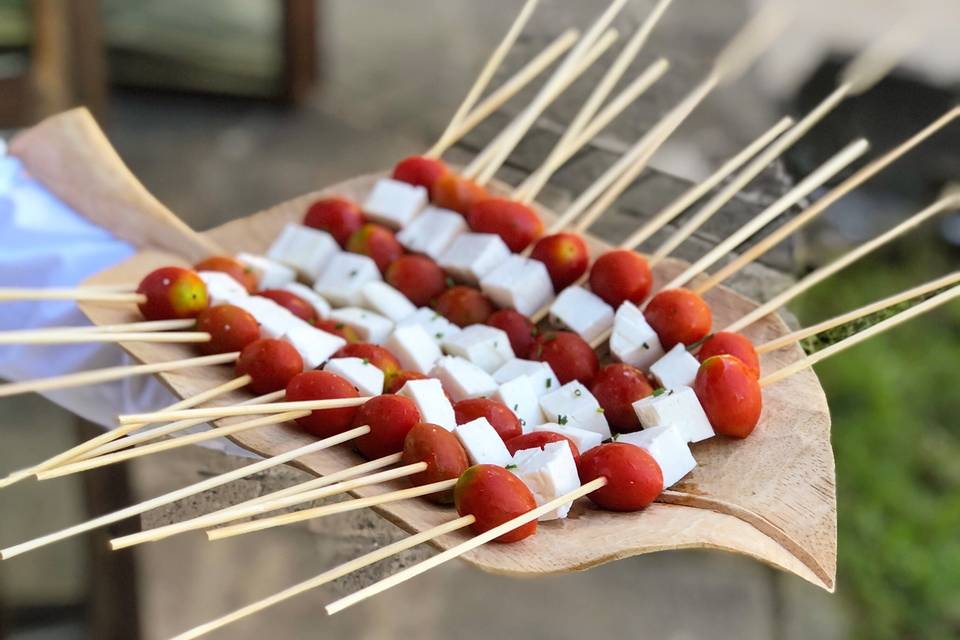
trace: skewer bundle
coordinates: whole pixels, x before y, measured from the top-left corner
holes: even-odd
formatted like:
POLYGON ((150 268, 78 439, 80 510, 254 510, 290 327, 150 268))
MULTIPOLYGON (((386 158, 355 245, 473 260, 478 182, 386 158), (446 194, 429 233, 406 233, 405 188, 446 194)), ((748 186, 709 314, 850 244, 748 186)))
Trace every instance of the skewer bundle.
MULTIPOLYGON (((811 364, 950 300, 960 292, 953 274, 890 298, 896 301, 949 289, 825 351, 803 358, 795 340, 886 306, 885 300, 784 338, 785 326, 769 314, 801 291, 935 214, 958 207, 958 198, 946 197, 759 308, 716 285, 737 271, 728 267, 705 280, 705 271, 866 152, 866 141, 854 141, 694 265, 682 265, 668 254, 845 98, 867 89, 892 62, 868 51, 818 108, 796 123, 785 118, 613 249, 583 235, 647 165, 650 158, 716 86, 733 81, 777 33, 765 13, 734 39, 704 80, 557 218, 534 205, 536 194, 558 168, 666 71, 666 60, 653 64, 604 107, 604 103, 669 2, 661 2, 624 48, 544 163, 527 181, 512 191, 489 181, 542 111, 617 39, 608 26, 626 1, 615 0, 582 36, 564 34, 503 88, 517 88, 566 50, 570 50, 530 104, 459 174, 442 164, 437 157, 496 104, 478 98, 537 2, 529 1, 443 135, 425 155, 401 161, 390 179, 363 177, 331 189, 307 212, 307 197, 212 232, 222 245, 253 254, 197 264, 232 279, 233 287, 258 290, 330 341, 328 353, 314 358, 329 371, 302 373, 305 342, 288 337, 290 323, 264 342, 276 312, 244 304, 248 296, 196 274, 173 255, 144 253, 77 292, 0 290, 0 298, 75 298, 99 328, 0 335, 1 342, 62 343, 115 340, 148 365, 135 370, 91 372, 61 379, 0 386, 1 395, 80 384, 136 373, 160 373, 185 399, 163 412, 121 417, 121 429, 9 476, 5 485, 30 477, 51 478, 226 435, 269 458, 242 468, 0 552, 5 559, 294 460, 323 477, 210 515, 112 541, 117 549, 263 514, 269 517, 209 531, 212 540, 360 508, 376 507, 420 533, 186 634, 196 636, 416 544, 429 541, 447 548, 443 554, 327 607, 332 614, 467 551, 484 567, 510 571, 503 554, 483 554, 483 543, 522 541, 527 565, 580 567, 639 550, 701 544, 749 553, 832 589, 834 568, 831 513, 793 523, 749 483, 784 475, 783 446, 802 450, 786 473, 805 481, 832 474, 828 417, 811 364), (430 376, 468 412, 464 402, 493 393, 506 400, 502 385, 476 390, 514 357, 547 363, 550 375, 565 409, 549 409, 542 398, 533 408, 556 423, 543 430, 526 429, 519 406, 501 402, 519 433, 506 437, 488 400, 475 416, 440 427, 422 422, 446 400, 426 395, 418 377, 430 376), (471 263, 446 265, 439 249, 423 247, 428 232, 407 235, 420 264, 408 279, 397 276, 403 234, 422 216, 427 197, 443 219, 462 214, 468 223, 451 242, 472 234, 507 248, 485 274, 471 263), (649 259, 623 274, 630 286, 598 276, 588 255, 620 259, 729 176, 737 175, 649 259), (600 371, 596 348, 622 336, 621 314, 659 341, 660 356, 642 367, 612 364, 600 371), (335 361, 357 360, 345 342, 360 335, 401 348, 407 368, 420 364, 418 349, 437 351, 420 372, 402 372, 377 360, 382 352, 365 346, 360 364, 335 361), (203 323, 207 296, 252 316, 259 334, 227 350, 224 327, 235 337, 240 313, 217 325, 203 323), (310 271, 311 261, 283 254, 312 233, 348 268, 310 271), (390 342, 404 325, 396 307, 414 309, 435 297, 436 311, 413 323, 428 342, 390 342), (535 526, 538 517, 559 518, 583 495, 597 506, 570 531, 535 526), (480 350, 426 332, 446 315, 445 327, 497 336, 480 350), (667 325, 653 319, 675 297, 698 301, 707 323, 674 316, 667 325), (671 520, 675 509, 710 509, 710 530, 685 531, 671 520), (559 235, 561 247, 584 245, 576 270, 568 270, 539 244, 559 235), (656 422, 674 402, 683 403, 677 421, 699 410, 701 435, 656 422), (624 406, 644 430, 601 445, 624 406), (613 547, 575 551, 591 541, 591 528, 619 527, 625 534, 613 547), (270 512, 347 492, 358 499, 277 516, 270 512), (220 420, 216 430, 144 444, 208 420, 220 420), (606 373, 633 377, 607 397, 597 386, 606 373), (447 496, 454 492, 459 516, 415 498, 447 496), (188 361, 161 356, 188 353, 180 342, 221 352, 188 361), (548 467, 570 460, 573 486, 561 487, 548 467), (291 266, 316 278, 315 292, 292 283, 291 266), (593 416, 566 414, 588 398, 597 405, 593 416), (562 331, 529 333, 547 314, 562 331), (368 294, 349 281, 362 273, 380 294, 368 294), (425 275, 440 272, 442 285, 424 295, 425 275), (399 395, 382 394, 385 376, 397 378, 399 395), (501 324, 492 321, 494 303, 513 313, 501 324), (380 370, 378 386, 365 390, 367 368, 380 370), (756 470, 751 479, 728 477, 730 467, 756 470), (497 281, 498 261, 521 269, 497 281), (401 438, 382 448, 386 433, 404 425, 401 438), (109 284, 122 272, 122 282, 146 276, 139 286, 109 284), (345 443, 355 444, 369 460, 359 463, 345 443), (600 310, 581 324, 580 305, 600 310), (415 405, 415 420, 399 414, 399 406, 415 405), (451 534, 469 527, 477 534, 468 540, 451 534), (517 288, 528 272, 537 289, 517 288), (237 364, 236 374, 206 364, 237 364), (737 447, 713 434, 746 439, 737 447), (580 431, 595 439, 579 451, 580 431), (797 374, 788 392, 777 383, 797 374), (257 356, 287 348, 291 356, 257 356), (483 364, 506 348, 502 362, 483 364), (468 283, 447 288, 447 276, 468 283), (799 416, 809 428, 793 434, 799 416), (394 413, 364 409, 388 404, 394 413), (453 518, 437 526, 439 512, 453 518), (560 302, 578 295, 572 308, 560 302), (420 206, 399 206, 420 197, 420 206), (359 300, 366 308, 346 311, 359 300), (734 333, 750 326, 750 337, 734 333), (300 430, 281 424, 297 420, 300 430)), ((955 118, 956 109, 858 172, 787 224, 797 228, 955 118)), ((792 510, 818 512, 816 492, 798 491, 792 510)))

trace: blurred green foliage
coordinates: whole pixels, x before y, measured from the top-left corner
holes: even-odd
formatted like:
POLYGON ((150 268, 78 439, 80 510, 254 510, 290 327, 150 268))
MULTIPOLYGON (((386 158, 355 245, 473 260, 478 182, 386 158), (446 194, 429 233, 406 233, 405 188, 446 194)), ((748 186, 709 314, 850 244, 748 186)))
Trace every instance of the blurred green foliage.
MULTIPOLYGON (((960 638, 960 372, 960 302, 954 301, 816 366, 829 401, 833 422, 832 436, 837 466, 839 513, 839 562, 838 591, 849 603, 856 637, 873 639, 916 638, 960 638)), ((956 270, 957 259, 947 249, 931 250, 937 243, 933 239, 865 260, 807 293, 793 308, 805 326, 956 270)), ((842 327, 804 346, 813 351, 850 333, 850 327, 842 327)), ((879 314, 858 325, 858 329, 886 316, 879 314)))

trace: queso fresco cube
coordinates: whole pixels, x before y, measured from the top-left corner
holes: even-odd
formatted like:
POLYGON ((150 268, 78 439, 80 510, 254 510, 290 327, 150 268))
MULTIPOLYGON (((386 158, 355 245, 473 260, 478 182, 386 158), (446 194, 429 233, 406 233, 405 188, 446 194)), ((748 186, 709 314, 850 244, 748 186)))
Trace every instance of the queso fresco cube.
POLYGON ((329 303, 308 286, 295 282, 285 285, 282 289, 294 294, 306 301, 313 307, 317 314, 322 319, 328 318, 331 308, 329 303))
POLYGON ((300 354, 303 359, 305 370, 311 370, 319 367, 341 348, 346 345, 346 341, 340 337, 326 332, 298 319, 298 322, 293 323, 285 332, 282 339, 290 343, 300 354))
POLYGON ((413 253, 420 253, 426 255, 437 261, 459 236, 467 231, 467 223, 463 216, 458 213, 445 209, 429 206, 408 225, 397 234, 397 239, 404 248, 413 253))
POLYGON ((459 327, 449 321, 436 311, 426 307, 421 307, 413 314, 398 322, 398 326, 406 326, 417 325, 422 326, 427 333, 435 341, 438 346, 446 339, 462 330, 459 327))
POLYGON ((417 309, 402 293, 384 281, 372 281, 365 284, 362 290, 364 301, 364 306, 375 311, 394 322, 398 322, 415 313, 417 309))
POLYGON ((553 296, 552 282, 546 267, 542 262, 513 254, 493 270, 481 279, 481 290, 498 306, 511 308, 529 317, 548 303, 553 296))
POLYGON ((452 399, 456 402, 464 399, 486 397, 491 395, 497 391, 498 386, 491 376, 476 365, 465 359, 454 356, 446 356, 437 361, 430 373, 430 376, 439 380, 452 399))
POLYGON ((614 309, 595 294, 579 286, 570 286, 561 292, 550 307, 550 316, 554 322, 561 324, 577 334, 587 342, 592 342, 613 326, 614 320, 614 309))
POLYGON ((366 256, 347 252, 342 252, 335 255, 314 285, 314 290, 335 306, 361 306, 364 300, 363 295, 363 288, 368 282, 381 280, 381 276, 376 264, 372 259, 366 256))
POLYGON ((650 368, 650 372, 664 389, 677 389, 683 387, 693 387, 700 364, 698 360, 688 352, 686 346, 682 344, 677 344, 669 352, 654 363, 650 368))
POLYGON ((660 467, 663 477, 663 488, 666 489, 674 485, 696 467, 696 462, 690 451, 684 435, 676 425, 670 425, 645 429, 641 431, 620 436, 617 442, 623 442, 641 447, 651 455, 660 467))
POLYGON ((297 224, 290 223, 286 225, 268 250, 267 257, 294 269, 302 275, 312 281, 319 277, 331 258, 341 250, 332 236, 327 232, 297 224))
POLYGON ((429 379, 409 380, 396 394, 408 398, 416 404, 423 421, 435 424, 451 431, 457 426, 453 407, 446 395, 440 381, 434 378, 429 379))
POLYGON ((505 466, 510 463, 512 457, 498 433, 483 416, 474 420, 458 426, 454 429, 454 433, 468 455, 471 464, 491 464, 501 466, 505 466))
POLYGON ((689 442, 697 442, 715 436, 714 431, 693 389, 686 387, 667 391, 646 397, 633 403, 633 407, 641 424, 645 429, 660 426, 676 426, 689 442))
POLYGON ((403 369, 423 374, 429 373, 436 361, 440 359, 443 355, 437 344, 421 325, 400 326, 395 329, 384 345, 399 361, 403 369))
POLYGON ((617 310, 614 320, 614 327, 610 342, 610 348, 613 355, 620 361, 645 370, 664 355, 664 350, 656 333, 646 320, 641 310, 635 305, 626 300, 617 310))
MULTIPOLYGON (((517 451, 512 461, 516 468, 512 470, 527 486, 533 494, 538 505, 542 505, 574 490, 580 486, 578 471, 570 448, 566 442, 547 443, 542 449, 529 449, 517 451)), ((548 520, 566 518, 572 505, 568 503, 540 517, 539 520, 548 520)))
POLYGON ((492 373, 514 357, 508 336, 503 330, 490 326, 478 324, 469 326, 457 333, 443 340, 442 347, 446 353, 464 358, 474 363, 488 373, 492 373))
POLYGON ((334 358, 325 363, 324 370, 341 376, 352 384, 362 396, 374 396, 379 395, 383 392, 384 380, 384 372, 364 358, 346 357, 344 358, 334 358))
POLYGON ((539 397, 552 392, 560 388, 559 382, 550 365, 544 362, 516 358, 509 361, 494 372, 493 377, 500 385, 522 376, 529 378, 536 394, 539 397))
POLYGON ((428 201, 428 193, 424 187, 411 185, 407 183, 391 179, 385 178, 377 181, 373 189, 364 202, 362 208, 365 214, 374 221, 393 228, 401 228, 406 226, 424 209, 428 201))
POLYGON ((256 274, 258 283, 258 288, 262 290, 280 288, 284 285, 296 280, 296 272, 288 266, 263 256, 246 253, 239 253, 236 258, 241 263, 256 274))
POLYGON ((578 381, 574 380, 564 385, 559 389, 540 398, 541 409, 549 422, 554 422, 564 426, 571 426, 595 432, 599 434, 605 439, 611 438, 611 434, 608 423, 598 402, 588 389, 578 381))
POLYGON ((469 233, 461 233, 452 243, 438 261, 441 267, 451 275, 455 280, 472 285, 477 285, 483 277, 492 271, 512 254, 501 238, 495 234, 469 233))
POLYGON ((199 271, 198 275, 206 286, 209 303, 210 307, 228 304, 234 304, 234 301, 249 297, 247 290, 239 283, 230 276, 222 272, 206 271, 199 271))
POLYGON ((387 340, 393 330, 394 324, 391 320, 367 309, 355 307, 345 307, 331 311, 330 319, 343 324, 355 330, 362 341, 377 344, 381 344, 387 340))

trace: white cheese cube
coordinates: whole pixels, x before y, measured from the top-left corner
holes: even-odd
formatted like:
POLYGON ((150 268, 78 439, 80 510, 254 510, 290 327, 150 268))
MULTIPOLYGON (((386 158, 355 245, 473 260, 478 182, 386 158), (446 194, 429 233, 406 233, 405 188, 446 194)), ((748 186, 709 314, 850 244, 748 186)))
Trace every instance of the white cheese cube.
MULTIPOLYGON (((573 456, 567 443, 563 442, 548 443, 542 449, 535 449, 518 451, 512 460, 516 467, 513 471, 533 493, 538 505, 542 505, 561 496, 577 489, 580 485, 578 472, 573 456)), ((572 505, 568 503, 540 517, 540 521, 565 518, 568 514, 572 505)))
POLYGON ((314 290, 335 306, 360 306, 363 302, 362 288, 368 282, 381 280, 381 275, 375 262, 367 256, 346 252, 342 252, 333 256, 328 265, 314 285, 314 290))
POLYGON ((474 420, 458 426, 454 429, 454 433, 464 448, 472 464, 491 464, 501 466, 505 466, 511 462, 512 458, 502 439, 486 418, 481 417, 474 420))
POLYGON ((424 374, 429 373, 435 362, 443 356, 442 352, 433 339, 421 325, 410 325, 396 328, 387 340, 384 345, 399 361, 403 369, 424 374))
POLYGON ((296 273, 292 268, 263 256, 241 253, 236 256, 237 260, 256 274, 260 290, 280 288, 284 285, 296 280, 296 273))
POLYGON ((422 326, 429 336, 439 345, 447 338, 461 331, 459 327, 449 321, 435 310, 425 307, 421 307, 413 314, 398 323, 398 326, 408 326, 417 325, 422 326))
POLYGON ((542 421, 542 414, 539 404, 538 397, 533 388, 533 384, 527 376, 522 376, 500 385, 497 391, 493 394, 492 398, 506 405, 519 419, 524 434, 531 431, 533 426, 542 421))
POLYGON ((611 353, 620 361, 644 370, 664 355, 664 350, 656 333, 647 322, 639 308, 627 300, 617 310, 614 320, 614 327, 610 342, 611 353))
POLYGON ((424 254, 437 261, 460 235, 467 231, 467 223, 463 216, 455 211, 429 206, 408 225, 397 234, 397 239, 404 248, 411 252, 424 254))
POLYGON ((548 421, 596 432, 606 439, 610 438, 611 434, 608 423, 598 402, 588 389, 578 381, 573 380, 553 392, 540 397, 541 408, 548 421))
POLYGON ((340 251, 338 244, 334 238, 327 232, 298 224, 291 223, 286 225, 268 250, 267 257, 274 261, 285 265, 295 270, 302 276, 312 281, 318 278, 334 255, 340 251))
POLYGON ((595 294, 579 286, 571 286, 562 291, 552 304, 550 308, 550 317, 553 322, 561 324, 577 334, 587 342, 591 342, 612 327, 614 322, 614 309, 595 294))
POLYGON ((235 304, 236 300, 247 298, 249 295, 244 286, 239 283, 233 278, 225 273, 212 271, 199 271, 197 275, 202 279, 206 287, 209 306, 213 307, 228 304, 235 304))
POLYGON ((319 367, 341 348, 346 345, 346 341, 341 337, 321 330, 303 321, 299 321, 292 324, 283 335, 282 339, 290 343, 300 354, 304 361, 304 370, 311 370, 319 367))
POLYGON ((396 394, 408 398, 415 403, 419 411, 422 421, 437 425, 451 431, 457 426, 453 407, 446 395, 440 381, 436 379, 424 379, 420 380, 409 380, 396 394))
POLYGON ((677 344, 665 355, 650 366, 650 372, 664 389, 676 389, 682 387, 692 387, 694 383, 700 364, 698 360, 688 352, 685 345, 677 344))
POLYGON ((491 376, 481 368, 467 360, 456 356, 445 356, 436 362, 429 375, 439 380, 454 402, 466 399, 490 396, 497 391, 498 386, 491 376))
POLYGON ((534 426, 531 431, 534 432, 553 432, 570 438, 576 445, 578 450, 581 454, 588 450, 600 445, 603 440, 602 434, 568 425, 560 425, 556 423, 545 423, 534 426))
POLYGON ((559 382, 550 365, 544 362, 516 358, 507 362, 493 373, 494 379, 500 384, 506 383, 518 377, 525 376, 529 378, 538 397, 554 391, 560 388, 559 382))
POLYGON ((490 326, 478 324, 469 326, 457 333, 444 339, 441 344, 444 351, 448 354, 462 357, 474 363, 488 373, 494 372, 507 362, 515 358, 507 334, 503 330, 490 326))
POLYGON ((552 283, 545 265, 541 262, 513 254, 503 261, 492 271, 481 278, 481 289, 497 306, 515 309, 523 315, 530 316, 548 303, 553 296, 552 283))
POLYGON ((289 311, 272 300, 259 296, 248 296, 250 297, 235 300, 233 304, 250 312, 260 325, 261 337, 279 339, 297 322, 303 322, 289 311))
POLYGON ((385 317, 366 309, 355 307, 344 307, 331 311, 329 318, 345 325, 355 330, 362 341, 380 345, 388 339, 394 328, 394 323, 385 317))
POLYGON ((441 267, 457 281, 473 285, 478 284, 483 277, 492 271, 512 254, 500 236, 493 234, 463 233, 457 237, 438 261, 441 267))
POLYGON ((633 407, 641 424, 645 429, 660 426, 676 426, 685 437, 687 442, 697 442, 715 436, 714 431, 693 389, 687 387, 668 391, 655 395, 648 396, 633 403, 633 407))
POLYGON ((377 181, 373 189, 361 207, 367 217, 381 224, 394 228, 401 228, 406 226, 424 209, 428 201, 428 192, 424 187, 413 185, 393 179, 384 178, 377 181))
POLYGON ((363 358, 351 357, 330 359, 324 366, 323 370, 339 375, 349 381, 358 391, 363 396, 374 396, 382 394, 385 376, 382 370, 363 358))
POLYGON ((362 289, 362 293, 365 306, 377 312, 395 323, 417 312, 417 307, 406 298, 400 291, 383 281, 373 281, 365 284, 362 289))
POLYGON ((684 436, 676 425, 649 428, 638 432, 623 435, 618 438, 618 442, 623 442, 641 447, 651 455, 660 467, 663 477, 663 489, 667 489, 675 484, 695 468, 697 464, 692 454, 684 436))
POLYGON ((321 319, 327 318, 331 310, 329 303, 312 289, 307 286, 297 282, 293 282, 283 286, 282 289, 296 295, 310 304, 321 319))

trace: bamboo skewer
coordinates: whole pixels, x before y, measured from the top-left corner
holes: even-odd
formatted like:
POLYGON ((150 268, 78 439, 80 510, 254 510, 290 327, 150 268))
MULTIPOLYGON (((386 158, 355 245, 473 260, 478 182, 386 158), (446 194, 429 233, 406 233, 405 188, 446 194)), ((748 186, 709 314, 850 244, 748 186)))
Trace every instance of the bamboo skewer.
POLYGON ((754 260, 821 213, 838 200, 851 191, 864 183, 960 116, 960 107, 954 107, 929 125, 899 145, 867 164, 819 199, 811 206, 758 242, 695 288, 695 292, 701 295, 729 277, 754 260))
MULTIPOLYGON (((4 549, 0 551, 0 560, 5 560, 52 543, 119 521, 223 485, 227 483, 291 461, 295 459, 342 443, 369 432, 369 428, 357 428, 329 438, 321 440, 296 448, 284 453, 199 482, 140 503, 93 519, 83 523, 4 549)), ((278 416, 277 419, 289 420, 292 413, 285 416, 278 416)))
POLYGON ((281 591, 209 622, 198 626, 176 636, 173 640, 192 640, 279 603, 326 584, 346 575, 428 541, 471 525, 475 520, 473 516, 464 516, 382 547, 281 591))
POLYGON ((137 533, 115 538, 110 541, 111 547, 115 550, 149 542, 159 541, 178 533, 187 532, 208 527, 214 516, 225 516, 232 512, 239 512, 254 506, 275 502, 283 498, 300 494, 374 471, 401 462, 402 454, 396 453, 335 472, 331 474, 298 484, 202 515, 183 521, 137 533))
POLYGON ((954 194, 941 199, 892 228, 828 264, 816 270, 767 302, 753 310, 724 329, 729 332, 737 332, 759 320, 826 278, 939 213, 960 207, 960 195, 954 194))
POLYGON ((37 329, 13 330, 0 333, 0 337, 11 340, 13 336, 21 336, 44 335, 50 333, 100 333, 173 331, 193 329, 197 323, 192 319, 149 321, 99 325, 91 325, 72 327, 50 327, 37 329))
POLYGON ((565 495, 559 497, 451 548, 345 597, 339 599, 326 606, 327 614, 332 615, 360 602, 400 584, 450 560, 454 559, 531 521, 552 510, 567 504, 604 486, 607 481, 602 477, 594 480, 565 495))
POLYGON ((214 541, 275 527, 342 513, 423 496, 453 488, 458 479, 450 479, 364 498, 360 498, 295 512, 261 519, 211 530, 207 532, 208 539, 214 541))
POLYGON ((960 287, 955 287, 930 298, 902 312, 876 324, 847 338, 822 349, 761 378, 760 385, 765 386, 778 382, 803 369, 810 367, 828 357, 845 350, 898 325, 935 308, 960 296, 960 287))
POLYGON ((45 330, 41 332, 33 332, 31 336, 24 332, 19 335, 12 335, 8 333, 0 333, 0 345, 16 344, 31 345, 50 345, 96 343, 143 342, 148 343, 184 343, 193 344, 209 342, 212 336, 208 333, 195 331, 191 332, 180 331, 176 332, 153 331, 147 332, 126 331, 114 332, 72 331, 68 330, 60 332, 45 330))
POLYGON ((787 334, 771 340, 756 347, 756 352, 760 354, 775 351, 815 335, 915 298, 948 287, 955 285, 960 281, 960 272, 953 273, 863 306, 848 312, 787 334))
POLYGON ((427 157, 440 157, 456 137, 453 131, 471 111, 490 82, 499 66, 510 50, 536 8, 539 0, 527 0, 505 35, 483 67, 443 133, 435 144, 427 153, 427 157))
POLYGON ((174 371, 188 368, 231 363, 236 360, 239 352, 198 357, 166 362, 147 364, 118 366, 42 379, 0 385, 0 397, 7 397, 24 393, 49 391, 106 382, 135 376, 174 371))
POLYGON ((704 272, 719 260, 775 219, 783 214, 865 153, 869 148, 868 142, 862 138, 850 144, 827 161, 746 224, 730 235, 668 283, 661 288, 665 290, 682 287, 699 274, 704 272))
POLYGON ((320 400, 282 402, 203 408, 137 414, 121 415, 118 419, 120 424, 125 424, 143 422, 156 422, 199 418, 212 419, 237 416, 258 415, 299 410, 318 410, 359 406, 366 402, 371 397, 356 397, 354 398, 339 398, 320 400))
POLYGON ((0 302, 28 300, 67 300, 110 303, 142 303, 146 301, 145 295, 128 291, 124 292, 85 287, 79 288, 0 288, 0 302))

